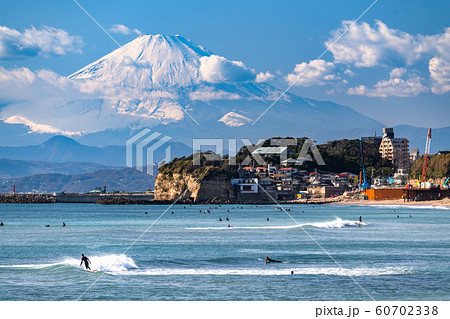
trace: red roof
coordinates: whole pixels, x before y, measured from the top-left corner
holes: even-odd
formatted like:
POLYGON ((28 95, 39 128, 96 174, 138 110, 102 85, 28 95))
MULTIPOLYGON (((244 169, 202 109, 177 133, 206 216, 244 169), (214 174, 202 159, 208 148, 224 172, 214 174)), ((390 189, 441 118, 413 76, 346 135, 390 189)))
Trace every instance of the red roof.
POLYGON ((253 169, 253 167, 246 167, 242 168, 248 170, 249 169, 253 169))
POLYGON ((291 167, 287 168, 281 168, 278 170, 291 170, 294 168, 289 168, 291 167))
POLYGON ((265 170, 267 168, 263 167, 258 167, 255 169, 264 169, 265 170))

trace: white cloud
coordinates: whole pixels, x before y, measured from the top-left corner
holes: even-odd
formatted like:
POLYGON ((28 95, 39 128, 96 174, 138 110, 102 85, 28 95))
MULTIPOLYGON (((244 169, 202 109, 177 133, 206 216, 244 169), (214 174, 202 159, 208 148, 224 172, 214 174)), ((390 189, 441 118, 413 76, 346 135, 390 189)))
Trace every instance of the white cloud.
POLYGON ((356 75, 352 70, 348 69, 347 68, 344 72, 345 75, 351 76, 351 77, 356 75))
POLYGON ((286 81, 291 85, 293 84, 296 86, 302 86, 323 85, 329 82, 337 81, 341 78, 335 73, 335 66, 332 62, 328 62, 321 59, 317 60, 312 60, 308 63, 304 62, 295 66, 293 73, 289 74, 285 77, 286 81))
POLYGON ((389 80, 380 81, 371 89, 363 85, 348 89, 348 94, 353 95, 362 95, 372 97, 383 97, 383 98, 392 96, 401 97, 415 96, 430 90, 420 82, 423 80, 417 75, 409 75, 406 79, 402 78, 408 72, 403 68, 396 68, 391 71, 389 80))
POLYGON ((338 40, 341 35, 353 22, 351 21, 342 21, 342 28, 332 32, 332 38, 328 40, 325 44, 333 54, 335 63, 342 63, 353 64, 358 67, 371 67, 383 64, 389 64, 401 62, 409 65, 420 58, 421 52, 416 38, 410 34, 397 30, 388 28, 383 22, 377 20, 374 28, 364 22, 355 24, 338 40), (332 45, 336 40, 336 44, 332 45))
POLYGON ((274 77, 275 76, 268 71, 264 73, 262 72, 256 75, 256 82, 260 83, 262 82, 266 82, 272 80, 274 77))
POLYGON ((212 55, 210 56, 205 56, 200 58, 200 66, 199 70, 202 77, 206 82, 214 83, 227 82, 245 82, 255 80, 255 76, 254 72, 246 67, 242 62, 238 61, 230 61, 223 57, 216 55, 212 55))
POLYGON ((73 132, 61 130, 50 125, 40 124, 37 123, 30 120, 23 116, 20 116, 14 115, 10 117, 5 119, 4 122, 10 124, 20 124, 24 125, 29 128, 30 131, 38 133, 46 133, 62 135, 69 136, 74 136, 81 135, 81 132, 73 132))
POLYGON ((134 29, 130 29, 130 28, 124 25, 120 24, 115 24, 110 28, 110 32, 118 34, 129 35, 133 33, 139 35, 139 37, 143 33, 139 30, 135 28, 134 29))
POLYGON ((83 46, 83 42, 80 36, 71 35, 67 32, 61 29, 45 26, 41 29, 37 29, 33 27, 26 29, 22 32, 4 26, 0 26, 0 59, 15 59, 36 56, 40 56, 63 55, 72 52, 77 53, 81 53, 81 47, 83 46))
POLYGON ((390 28, 385 24, 377 19, 373 28, 367 22, 356 23, 339 39, 340 35, 354 22, 350 21, 343 21, 341 28, 332 32, 332 37, 325 44, 333 54, 335 63, 341 63, 350 64, 360 67, 371 67, 383 65, 411 65, 423 59, 429 59, 434 56, 450 61, 450 28, 446 28, 444 33, 429 35, 413 35, 403 31, 390 28), (337 43, 333 44, 337 39, 337 43))
POLYGON ((427 53, 446 60, 446 61, 450 61, 450 27, 446 28, 444 33, 426 36, 420 35, 417 36, 419 45, 419 51, 423 53, 428 54, 427 53))
POLYGON ((450 91, 450 62, 436 57, 433 57, 429 62, 429 68, 430 76, 432 84, 431 88, 433 93, 438 94, 443 94, 450 91))
MULTIPOLYGON (((377 20, 374 27, 364 22, 355 24, 332 46, 333 42, 338 39, 342 32, 351 25, 353 21, 342 21, 342 28, 332 32, 332 37, 325 43, 333 54, 335 63, 342 63, 359 67, 394 66, 403 66, 392 70, 389 80, 378 82, 373 90, 362 85, 348 89, 348 94, 375 96, 410 96, 419 94, 427 91, 420 77, 416 75, 412 75, 405 79, 406 70, 404 66, 427 62, 430 75, 431 91, 436 94, 443 94, 450 91, 450 28, 446 28, 443 33, 428 35, 414 35, 398 30, 389 28, 386 24, 377 20)), ((344 71, 346 75, 352 75, 351 71, 344 71)))

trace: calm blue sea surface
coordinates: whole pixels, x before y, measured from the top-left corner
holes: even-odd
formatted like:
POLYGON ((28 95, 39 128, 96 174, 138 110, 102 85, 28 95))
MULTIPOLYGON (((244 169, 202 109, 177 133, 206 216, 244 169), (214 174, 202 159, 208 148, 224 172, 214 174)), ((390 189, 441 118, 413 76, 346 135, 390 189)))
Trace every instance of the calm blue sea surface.
POLYGON ((85 292, 80 300, 371 300, 365 291, 377 300, 450 300, 450 258, 450 210, 441 208, 389 206, 285 205, 289 213, 302 227, 298 226, 287 214, 272 206, 174 206, 143 235, 145 231, 168 206, 106 206, 90 204, 0 204, 0 219, 5 225, 0 228, 0 300, 76 300, 85 292), (87 254, 96 273, 87 272, 79 267, 81 253, 87 254), (264 263, 265 256, 285 263, 264 263), (320 245, 334 258, 336 263, 322 250, 320 245), (357 223, 361 215, 364 225, 357 223), (67 226, 61 227, 63 220, 67 226))

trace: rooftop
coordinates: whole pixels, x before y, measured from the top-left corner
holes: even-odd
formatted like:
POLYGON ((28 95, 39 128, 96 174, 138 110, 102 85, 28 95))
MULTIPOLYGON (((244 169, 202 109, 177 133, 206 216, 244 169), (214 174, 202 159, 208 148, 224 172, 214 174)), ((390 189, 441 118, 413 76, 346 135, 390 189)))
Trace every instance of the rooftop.
POLYGON ((283 146, 285 147, 259 147, 252 152, 252 154, 265 154, 269 155, 274 154, 272 155, 281 154, 287 151, 287 147, 283 146))

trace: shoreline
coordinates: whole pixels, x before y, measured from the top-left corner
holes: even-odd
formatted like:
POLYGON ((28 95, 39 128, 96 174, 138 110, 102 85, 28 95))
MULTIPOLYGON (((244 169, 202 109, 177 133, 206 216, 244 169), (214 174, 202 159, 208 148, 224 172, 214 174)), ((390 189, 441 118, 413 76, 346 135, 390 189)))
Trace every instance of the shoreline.
MULTIPOLYGON (((230 200, 221 201, 216 200, 197 202, 179 200, 176 204, 183 205, 271 205, 334 205, 347 205, 380 206, 384 205, 389 206, 395 205, 404 206, 422 206, 441 207, 450 209, 450 198, 446 198, 438 200, 418 201, 410 201, 406 202, 401 199, 381 200, 364 200, 338 197, 333 198, 311 199, 302 199, 272 202, 237 202, 230 200)), ((0 194, 0 203, 29 204, 52 204, 58 202, 54 196, 47 194, 0 194)), ((149 200, 114 197, 104 198, 91 203, 103 205, 171 205, 174 201, 166 200, 149 200)))
POLYGON ((384 205, 389 206, 393 205, 408 206, 426 206, 445 207, 450 209, 450 198, 445 198, 440 200, 420 201, 411 201, 405 202, 401 199, 383 200, 374 201, 354 199, 344 199, 338 202, 331 203, 329 204, 336 205, 353 205, 376 206, 380 206, 384 205))

